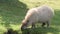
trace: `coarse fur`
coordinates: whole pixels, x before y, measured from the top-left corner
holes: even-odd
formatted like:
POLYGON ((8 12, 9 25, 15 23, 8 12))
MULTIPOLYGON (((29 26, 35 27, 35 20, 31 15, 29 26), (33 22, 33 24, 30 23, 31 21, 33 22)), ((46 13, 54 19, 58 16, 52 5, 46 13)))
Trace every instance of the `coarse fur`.
POLYGON ((31 25, 33 26, 31 27, 35 27, 35 23, 39 22, 43 23, 42 24, 43 27, 46 23, 48 28, 49 27, 50 21, 54 15, 54 11, 51 7, 44 5, 42 6, 38 6, 40 7, 33 8, 29 10, 28 11, 25 17, 25 19, 23 19, 21 28, 24 29, 28 26, 31 25))

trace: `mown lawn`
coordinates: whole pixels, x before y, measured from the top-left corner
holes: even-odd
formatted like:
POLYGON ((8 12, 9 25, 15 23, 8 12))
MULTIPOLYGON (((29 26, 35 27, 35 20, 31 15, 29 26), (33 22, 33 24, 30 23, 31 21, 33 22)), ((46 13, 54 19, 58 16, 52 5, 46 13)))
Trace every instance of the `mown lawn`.
POLYGON ((0 34, 3 34, 6 30, 7 32, 7 28, 12 28, 14 30, 18 30, 16 31, 20 34, 28 34, 26 33, 35 34, 60 34, 60 0, 32 0, 34 1, 30 0, 0 0, 0 34), (42 5, 44 5, 45 4, 52 7, 54 10, 55 11, 55 15, 51 21, 51 23, 50 28, 46 28, 38 27, 34 29, 30 29, 30 28, 26 30, 23 31, 22 32, 20 28, 21 24, 22 19, 23 20, 26 13, 28 9, 42 5))

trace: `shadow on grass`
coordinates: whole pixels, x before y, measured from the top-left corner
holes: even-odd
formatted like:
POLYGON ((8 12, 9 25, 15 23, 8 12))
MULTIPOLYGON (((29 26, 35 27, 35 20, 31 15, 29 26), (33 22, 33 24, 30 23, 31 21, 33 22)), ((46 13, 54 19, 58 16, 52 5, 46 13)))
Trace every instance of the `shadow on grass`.
POLYGON ((25 14, 28 8, 27 9, 27 5, 22 2, 18 0, 1 0, 0 3, 0 8, 1 6, 0 11, 0 22, 1 24, 6 26, 7 27, 11 26, 9 25, 12 24, 19 24, 24 17, 25 14))
POLYGON ((33 29, 27 29, 22 31, 22 34, 58 34, 59 30, 54 28, 35 28, 33 29))
POLYGON ((6 30, 3 34, 18 34, 18 31, 14 30, 10 28, 8 30, 7 28, 7 32, 6 30))

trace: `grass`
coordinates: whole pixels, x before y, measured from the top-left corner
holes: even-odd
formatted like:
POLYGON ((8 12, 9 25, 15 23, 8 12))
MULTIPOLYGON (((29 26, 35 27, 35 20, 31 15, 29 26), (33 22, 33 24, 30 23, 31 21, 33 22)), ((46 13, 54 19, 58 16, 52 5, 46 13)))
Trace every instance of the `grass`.
POLYGON ((60 0, 32 0, 34 1, 30 0, 0 0, 0 34, 3 34, 6 30, 7 32, 7 28, 13 28, 11 29, 16 30, 21 34, 27 34, 28 31, 30 34, 60 34, 60 0), (21 31, 20 29, 21 21, 23 20, 26 13, 28 9, 42 5, 45 4, 51 6, 55 11, 55 15, 53 19, 50 21, 52 22, 50 26, 50 28, 46 28, 38 27, 34 29, 30 29, 30 28, 24 31, 21 31))

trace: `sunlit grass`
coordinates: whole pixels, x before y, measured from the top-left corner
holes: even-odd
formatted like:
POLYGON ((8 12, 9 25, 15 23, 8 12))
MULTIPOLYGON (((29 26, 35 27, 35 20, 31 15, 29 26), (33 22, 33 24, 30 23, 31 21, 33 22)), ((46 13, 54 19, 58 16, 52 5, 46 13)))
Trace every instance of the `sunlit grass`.
POLYGON ((60 9, 60 0, 32 0, 34 1, 30 0, 18 0, 21 1, 24 3, 26 3, 29 8, 36 7, 37 6, 44 5, 45 4, 50 6, 55 9, 60 9))

